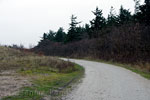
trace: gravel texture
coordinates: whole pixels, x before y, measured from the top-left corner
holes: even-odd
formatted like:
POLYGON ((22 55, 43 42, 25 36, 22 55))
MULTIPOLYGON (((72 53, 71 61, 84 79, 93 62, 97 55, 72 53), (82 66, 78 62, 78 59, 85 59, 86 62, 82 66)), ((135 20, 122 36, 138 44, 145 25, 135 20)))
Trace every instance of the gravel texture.
MULTIPOLYGON (((71 59, 69 60, 83 66, 85 69, 85 76, 80 84, 77 85, 76 88, 73 89, 71 93, 68 94, 65 98, 65 100, 150 100, 150 80, 148 80, 144 78, 139 75, 128 70, 123 68, 107 64, 100 63, 91 61, 81 60, 77 60, 71 59)), ((65 59, 63 60, 67 60, 69 59, 65 59)))
POLYGON ((28 79, 17 74, 15 73, 17 72, 13 71, 7 70, 8 71, 4 71, 0 72, 0 100, 1 100, 2 97, 15 95, 16 94, 19 92, 20 88, 27 86, 31 86, 31 84, 28 80, 28 79))

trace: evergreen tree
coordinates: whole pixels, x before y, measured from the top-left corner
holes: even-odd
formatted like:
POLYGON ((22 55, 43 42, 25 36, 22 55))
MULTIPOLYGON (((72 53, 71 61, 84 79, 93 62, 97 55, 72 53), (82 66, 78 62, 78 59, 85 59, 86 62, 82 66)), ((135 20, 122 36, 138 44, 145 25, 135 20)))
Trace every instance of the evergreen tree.
POLYGON ((61 26, 56 33, 55 40, 57 42, 64 42, 66 35, 63 28, 61 26))
POLYGON ((85 35, 84 33, 85 36, 83 37, 87 38, 91 38, 90 34, 91 36, 90 28, 91 28, 89 24, 85 24, 85 35))
POLYGON ((117 25, 119 23, 118 18, 116 15, 116 12, 115 12, 113 7, 111 7, 110 12, 107 19, 107 24, 108 26, 117 25))
POLYGON ((79 34, 77 32, 77 25, 82 22, 78 22, 76 21, 77 17, 73 15, 71 17, 71 21, 69 30, 66 38, 66 42, 72 42, 78 40, 79 40, 79 34))
POLYGON ((145 4, 140 6, 140 10, 139 14, 138 12, 136 16, 137 20, 143 23, 143 22, 149 25, 150 25, 150 0, 145 0, 145 4))
POLYGON ((51 30, 49 30, 49 33, 47 35, 47 39, 51 41, 54 41, 55 39, 56 32, 55 32, 51 30))
POLYGON ((145 4, 148 5, 150 5, 150 0, 145 0, 145 4))
POLYGON ((90 25, 89 24, 85 24, 85 31, 88 32, 89 32, 90 28, 90 25))
POLYGON ((47 36, 46 32, 45 34, 44 32, 42 39, 43 40, 49 39, 47 37, 47 36))
POLYGON ((135 11, 134 11, 136 15, 138 13, 140 9, 139 10, 140 4, 140 0, 134 0, 135 4, 135 11))
POLYGON ((103 16, 102 10, 99 10, 99 8, 97 6, 95 11, 92 11, 92 12, 95 16, 95 20, 94 18, 91 22, 90 20, 91 26, 91 28, 95 30, 101 30, 105 25, 106 24, 105 19, 103 16))
POLYGON ((92 11, 92 12, 95 16, 95 17, 91 22, 90 20, 91 25, 91 29, 89 35, 90 38, 97 38, 100 30, 102 30, 103 26, 104 28, 106 24, 105 18, 103 16, 102 10, 100 10, 97 6, 95 11, 92 11))
POLYGON ((130 11, 123 8, 123 7, 122 5, 120 9, 119 20, 120 25, 121 24, 126 23, 132 20, 132 16, 130 11))
MULTIPOLYGON (((87 34, 88 30, 88 25, 87 27, 85 26, 81 26, 77 27, 78 40, 79 40, 83 39, 88 38, 88 32, 87 34)), ((86 25, 87 25, 87 24, 86 23, 86 25)))

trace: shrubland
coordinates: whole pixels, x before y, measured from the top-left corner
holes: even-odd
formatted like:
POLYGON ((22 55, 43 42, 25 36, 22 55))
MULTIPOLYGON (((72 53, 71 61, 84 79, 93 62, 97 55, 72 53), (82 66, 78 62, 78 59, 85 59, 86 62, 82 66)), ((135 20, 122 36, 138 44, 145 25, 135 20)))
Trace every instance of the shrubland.
MULTIPOLYGON (((11 48, 0 46, 0 78, 6 76, 2 74, 1 73, 6 72, 15 72, 16 74, 9 73, 9 75, 7 75, 8 78, 10 74, 11 77, 18 77, 18 76, 27 78, 30 83, 31 81, 31 85, 20 88, 20 93, 19 91, 16 95, 3 98, 2 100, 30 100, 39 100, 49 93, 51 89, 55 89, 62 88, 67 84, 74 79, 78 77, 83 73, 83 69, 78 65, 75 64, 68 61, 64 61, 59 59, 55 57, 46 56, 40 55, 40 56, 31 52, 26 52, 18 50, 11 48), (37 94, 35 95, 30 94, 26 94, 22 91, 29 91, 30 93, 34 93, 36 90, 36 93, 42 93, 42 95, 37 94)), ((1 88, 0 91, 1 93, 1 88)))
POLYGON ((145 0, 145 3, 142 5, 138 4, 138 0, 135 0, 135 12, 136 13, 132 14, 129 9, 126 9, 122 6, 120 7, 118 16, 117 14, 116 16, 115 9, 111 6, 110 12, 107 18, 103 17, 103 12, 97 7, 95 11, 91 11, 95 16, 95 18, 90 21, 90 24, 86 24, 82 26, 81 26, 79 21, 77 21, 77 17, 73 15, 71 17, 71 21, 70 26, 67 33, 64 32, 62 27, 57 32, 51 31, 48 33, 44 33, 42 38, 39 42, 37 46, 35 46, 32 50, 37 53, 42 54, 54 56, 70 57, 77 58, 83 58, 98 59, 102 60, 115 62, 125 64, 131 64, 131 67, 137 68, 143 72, 143 71, 149 74, 150 72, 150 22, 149 24, 150 20, 149 18, 150 14, 150 5, 149 0, 145 0), (57 41, 60 39, 62 41, 57 41))

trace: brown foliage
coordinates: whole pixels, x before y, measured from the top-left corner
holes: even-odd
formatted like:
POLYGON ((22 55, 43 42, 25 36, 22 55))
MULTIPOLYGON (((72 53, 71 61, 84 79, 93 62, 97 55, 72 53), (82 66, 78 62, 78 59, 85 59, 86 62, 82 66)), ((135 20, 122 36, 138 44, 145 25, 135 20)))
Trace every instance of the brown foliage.
POLYGON ((139 24, 123 24, 125 25, 115 27, 117 26, 108 27, 100 31, 99 30, 99 34, 98 38, 92 39, 86 39, 79 41, 71 43, 65 44, 48 41, 44 41, 41 43, 36 47, 33 49, 37 52, 42 52, 46 55, 58 56, 71 57, 75 57, 80 58, 87 57, 98 58, 106 60, 111 60, 126 63, 135 63, 140 61, 141 62, 150 62, 150 26, 143 25, 139 24))

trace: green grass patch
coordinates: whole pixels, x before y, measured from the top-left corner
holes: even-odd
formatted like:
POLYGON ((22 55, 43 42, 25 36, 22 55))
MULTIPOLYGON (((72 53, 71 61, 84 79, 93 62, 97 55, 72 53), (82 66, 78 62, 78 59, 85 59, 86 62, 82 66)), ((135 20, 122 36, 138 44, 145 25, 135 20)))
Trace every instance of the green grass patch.
POLYGON ((55 88, 56 89, 62 87, 63 87, 67 84, 72 80, 76 78, 82 77, 80 76, 83 75, 84 70, 83 67, 80 66, 75 64, 75 70, 74 72, 66 73, 53 72, 50 70, 46 70, 43 68, 42 68, 43 70, 39 69, 27 70, 22 70, 18 72, 22 75, 31 77, 33 85, 34 86, 28 87, 26 87, 22 88, 19 94, 15 96, 6 97, 1 100, 39 100, 45 95, 49 95, 50 91, 51 90, 55 88))
POLYGON ((75 64, 68 61, 64 61, 59 59, 55 57, 43 56, 39 56, 33 53, 29 53, 25 52, 10 48, 0 46, 0 71, 4 71, 11 70, 15 71, 20 75, 23 77, 29 78, 29 79, 33 85, 31 86, 21 88, 19 93, 18 94, 14 96, 5 97, 1 100, 39 100, 44 96, 48 94, 51 89, 56 89, 61 87, 65 87, 68 83, 72 81, 73 79, 78 78, 83 74, 84 69, 80 66, 75 64))

